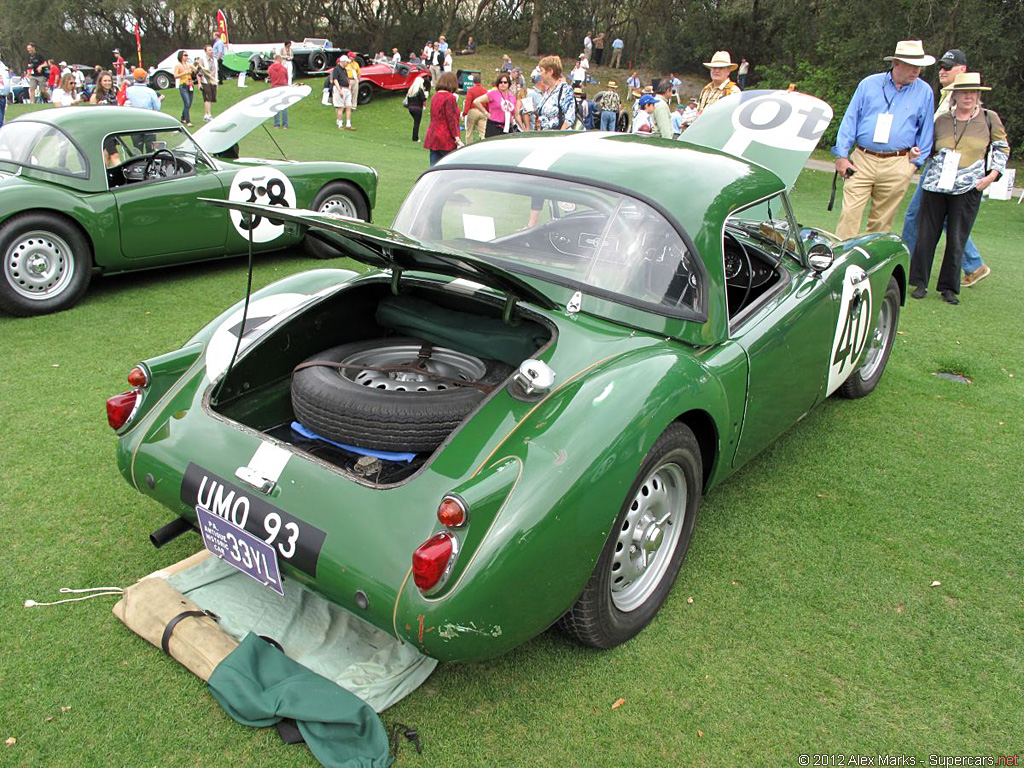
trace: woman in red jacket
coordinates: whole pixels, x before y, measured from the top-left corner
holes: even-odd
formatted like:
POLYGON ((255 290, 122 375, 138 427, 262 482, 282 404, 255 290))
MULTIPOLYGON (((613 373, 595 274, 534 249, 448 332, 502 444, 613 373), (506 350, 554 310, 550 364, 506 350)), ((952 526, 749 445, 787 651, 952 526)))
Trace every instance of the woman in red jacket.
POLYGON ((461 143, 459 136, 459 115, 457 103, 454 94, 458 87, 457 77, 454 72, 445 72, 437 79, 436 92, 430 103, 430 121, 424 141, 424 147, 430 151, 430 166, 434 165, 443 157, 456 149, 461 143))

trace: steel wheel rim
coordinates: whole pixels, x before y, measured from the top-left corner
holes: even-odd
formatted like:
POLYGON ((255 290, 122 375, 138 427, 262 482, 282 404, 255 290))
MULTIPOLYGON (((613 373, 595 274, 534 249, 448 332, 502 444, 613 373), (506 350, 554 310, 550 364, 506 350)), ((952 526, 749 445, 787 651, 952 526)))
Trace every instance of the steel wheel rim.
POLYGON ((9 246, 4 257, 4 273, 8 283, 21 298, 36 301, 46 300, 60 294, 67 288, 74 276, 75 262, 73 252, 65 240, 51 232, 41 231, 31 231, 20 236, 9 246))
POLYGON ((645 603, 659 586, 670 566, 684 527, 688 493, 687 481, 682 468, 674 462, 668 461, 653 469, 640 486, 619 528, 611 565, 610 578, 612 604, 621 612, 634 611, 645 603))
POLYGON ((865 355, 865 361, 859 372, 860 377, 865 380, 869 380, 875 375, 884 359, 886 350, 890 343, 893 318, 894 314, 894 300, 887 296, 881 303, 874 333, 871 338, 870 343, 865 355))
MULTIPOLYGON (((421 374, 401 372, 383 372, 343 368, 338 370, 344 378, 371 389, 399 392, 426 393, 457 389, 458 385, 433 379, 421 374)), ((486 373, 486 366, 480 359, 451 349, 434 347, 425 365, 427 371, 437 376, 470 382, 480 381, 486 373)), ((416 364, 421 348, 419 344, 402 344, 363 351, 351 355, 341 362, 346 366, 357 366, 375 367, 416 364)))
POLYGON ((331 195, 325 199, 319 208, 319 212, 331 215, 340 216, 355 219, 359 218, 354 202, 347 195, 339 194, 331 195))

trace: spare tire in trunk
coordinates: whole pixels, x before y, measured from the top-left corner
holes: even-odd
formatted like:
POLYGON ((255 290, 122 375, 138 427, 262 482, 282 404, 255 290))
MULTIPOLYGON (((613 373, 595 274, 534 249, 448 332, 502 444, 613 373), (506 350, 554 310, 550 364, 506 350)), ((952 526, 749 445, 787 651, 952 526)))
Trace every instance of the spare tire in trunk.
POLYGON ((322 436, 347 445, 378 450, 409 452, 431 451, 437 448, 493 388, 510 375, 514 367, 504 363, 484 359, 409 337, 357 341, 325 350, 296 367, 292 377, 291 393, 294 413, 300 423, 322 436), (315 361, 326 365, 308 365, 315 361))

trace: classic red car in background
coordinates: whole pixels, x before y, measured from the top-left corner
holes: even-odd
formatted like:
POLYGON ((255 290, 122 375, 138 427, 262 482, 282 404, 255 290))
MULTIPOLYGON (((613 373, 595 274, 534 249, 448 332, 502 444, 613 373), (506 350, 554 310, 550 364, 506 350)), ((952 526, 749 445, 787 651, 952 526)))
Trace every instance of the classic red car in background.
POLYGON ((398 91, 407 91, 417 76, 425 75, 426 83, 429 88, 431 78, 427 67, 403 62, 394 67, 388 63, 370 64, 361 68, 358 92, 358 104, 365 105, 371 101, 375 90, 398 91))

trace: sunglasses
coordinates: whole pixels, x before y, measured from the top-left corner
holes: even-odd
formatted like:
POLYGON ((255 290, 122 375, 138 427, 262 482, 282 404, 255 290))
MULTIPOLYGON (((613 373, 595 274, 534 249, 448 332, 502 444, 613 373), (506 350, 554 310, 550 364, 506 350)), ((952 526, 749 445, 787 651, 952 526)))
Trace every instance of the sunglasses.
POLYGON ((496 82, 500 85, 501 84, 503 84, 510 85, 512 81, 503 79, 496 82))

